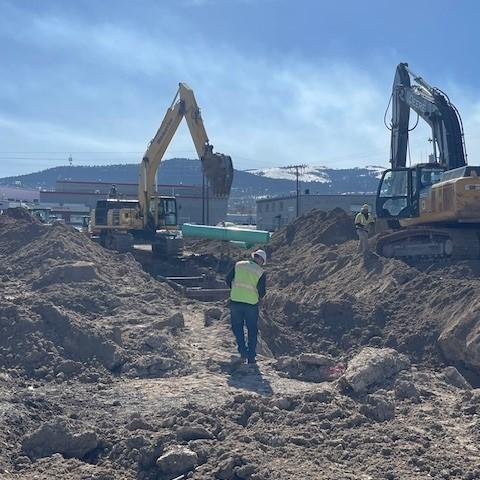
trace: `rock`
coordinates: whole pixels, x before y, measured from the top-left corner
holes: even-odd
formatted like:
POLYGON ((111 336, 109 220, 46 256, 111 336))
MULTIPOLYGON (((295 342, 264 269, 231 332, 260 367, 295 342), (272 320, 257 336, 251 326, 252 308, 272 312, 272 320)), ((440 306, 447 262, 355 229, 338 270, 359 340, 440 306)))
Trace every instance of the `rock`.
POLYGON ((453 316, 448 322, 438 338, 439 345, 445 357, 453 363, 462 363, 475 369, 480 367, 480 314, 478 310, 478 305, 472 304, 468 310, 457 316, 453 316))
POLYGON ((298 360, 295 358, 286 356, 282 356, 277 359, 274 365, 274 367, 278 370, 284 371, 297 370, 298 368, 298 360))
POLYGON ((194 469, 198 462, 198 457, 196 453, 185 447, 178 446, 171 449, 158 458, 156 464, 161 473, 172 475, 182 475, 194 469))
POLYGON ((222 480, 233 480, 235 476, 235 470, 234 472, 235 467, 240 466, 242 462, 239 458, 235 457, 229 457, 224 459, 219 462, 218 467, 215 473, 215 478, 222 480))
POLYGON ((394 402, 390 400, 387 396, 378 394, 373 394, 368 396, 367 400, 368 404, 366 405, 362 405, 359 412, 369 418, 379 421, 384 421, 392 419, 394 416, 395 410, 395 406, 394 402))
POLYGON ((282 410, 290 410, 292 407, 292 402, 289 398, 283 397, 282 397, 272 400, 272 406, 276 407, 282 410))
POLYGON ((366 347, 351 360, 342 378, 343 382, 347 384, 354 392, 365 392, 370 386, 382 384, 385 380, 402 370, 409 368, 410 364, 408 358, 394 350, 389 348, 380 348, 366 347))
POLYGON ((306 402, 325 403, 331 403, 335 395, 333 391, 327 387, 312 392, 308 392, 304 395, 304 399, 306 402))
POLYGON ((331 366, 335 365, 335 361, 331 358, 325 355, 320 354, 308 353, 303 353, 298 357, 299 362, 309 365, 324 366, 331 366))
POLYGON ((30 458, 34 459, 49 456, 55 453, 59 453, 68 457, 75 457, 81 459, 89 452, 95 449, 98 445, 98 441, 96 433, 92 431, 84 431, 80 433, 73 433, 70 425, 64 421, 58 420, 43 425, 37 430, 31 434, 26 436, 22 444, 22 449, 30 458))
POLYGON ((222 317, 222 311, 218 308, 214 307, 206 310, 205 309, 204 318, 204 325, 207 327, 212 324, 215 320, 220 320, 222 317))
POLYGON ((171 316, 166 319, 160 320, 153 323, 152 327, 155 329, 161 329, 169 327, 172 328, 183 328, 185 325, 184 317, 181 312, 177 312, 171 316))
POLYGON ((56 373, 62 373, 68 376, 70 376, 78 373, 82 371, 83 366, 82 363, 73 361, 74 360, 64 360, 59 363, 55 370, 56 373))
POLYGON ((140 358, 133 364, 125 367, 133 369, 136 375, 143 378, 148 377, 154 378, 157 377, 162 377, 176 365, 176 361, 174 359, 157 355, 151 356, 145 356, 140 358))
POLYGON ((445 381, 451 385, 456 387, 462 389, 468 390, 472 388, 471 386, 455 367, 451 366, 447 366, 443 371, 442 375, 445 381))
POLYGON ((179 440, 186 441, 205 439, 212 439, 214 438, 213 434, 203 427, 198 425, 191 425, 187 426, 183 426, 178 428, 176 433, 179 440))
POLYGON ((80 382, 85 383, 96 383, 98 382, 100 378, 100 374, 96 372, 88 372, 81 374, 78 378, 80 382))
POLYGON ((247 464, 237 468, 235 471, 235 475, 240 479, 249 480, 256 471, 256 466, 252 464, 247 464))
POLYGON ((155 349, 161 348, 163 345, 167 344, 167 340, 165 336, 160 334, 152 334, 147 337, 144 341, 145 345, 150 348, 155 349))
POLYGON ((70 264, 60 265, 49 268, 40 278, 33 282, 32 286, 36 289, 55 283, 63 283, 84 282, 96 279, 98 275, 94 264, 90 262, 79 262, 81 261, 70 264))
POLYGON ((414 383, 410 381, 404 380, 397 380, 394 386, 395 398, 401 400, 406 399, 410 399, 415 402, 418 402, 420 398, 419 393, 414 383))
POLYGON ((152 425, 143 419, 141 418, 134 418, 130 423, 126 425, 126 428, 131 431, 137 430, 141 430, 154 431, 155 429, 152 425))
POLYGON ((15 469, 20 470, 27 468, 32 464, 31 459, 27 456, 23 455, 18 457, 14 460, 15 469))

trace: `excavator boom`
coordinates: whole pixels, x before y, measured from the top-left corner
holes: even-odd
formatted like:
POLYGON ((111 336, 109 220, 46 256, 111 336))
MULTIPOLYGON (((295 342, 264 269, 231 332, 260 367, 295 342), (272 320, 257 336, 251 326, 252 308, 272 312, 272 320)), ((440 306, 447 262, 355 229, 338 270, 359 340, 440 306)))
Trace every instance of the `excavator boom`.
POLYGON ((432 129, 433 160, 449 170, 467 165, 461 119, 456 108, 449 100, 446 94, 439 89, 431 86, 421 77, 411 71, 406 63, 400 63, 397 67, 392 90, 391 153, 390 162, 393 168, 401 168, 406 166, 410 110, 415 111, 432 129))
POLYGON ((213 196, 229 196, 233 178, 233 164, 230 156, 217 153, 213 153, 213 147, 210 143, 203 122, 200 110, 198 106, 192 89, 186 83, 180 83, 178 90, 171 105, 168 109, 158 130, 149 145, 143 157, 140 169, 139 196, 141 214, 147 219, 150 209, 150 205, 155 189, 155 181, 156 173, 167 149, 181 121, 185 117, 198 156, 201 161, 203 172, 209 183, 213 196))
POLYGON ((390 162, 392 168, 384 172, 378 188, 376 204, 377 216, 386 220, 395 230, 377 238, 377 252, 386 256, 409 258, 429 257, 478 258, 480 253, 480 167, 467 166, 463 132, 460 115, 445 93, 429 84, 421 77, 413 73, 405 62, 397 65, 392 91, 391 150, 390 162), (410 109, 431 127, 433 152, 430 163, 407 167, 407 159, 410 109))

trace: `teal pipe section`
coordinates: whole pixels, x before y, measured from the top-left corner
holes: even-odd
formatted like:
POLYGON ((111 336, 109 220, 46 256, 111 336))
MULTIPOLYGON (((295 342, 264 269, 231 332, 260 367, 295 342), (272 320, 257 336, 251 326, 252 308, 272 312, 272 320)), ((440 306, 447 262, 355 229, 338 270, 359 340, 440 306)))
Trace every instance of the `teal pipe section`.
POLYGON ((206 238, 224 241, 235 241, 244 242, 250 244, 264 244, 268 243, 270 236, 270 232, 261 230, 254 230, 242 229, 235 227, 225 227, 200 225, 185 223, 182 226, 182 232, 184 237, 197 237, 206 238))

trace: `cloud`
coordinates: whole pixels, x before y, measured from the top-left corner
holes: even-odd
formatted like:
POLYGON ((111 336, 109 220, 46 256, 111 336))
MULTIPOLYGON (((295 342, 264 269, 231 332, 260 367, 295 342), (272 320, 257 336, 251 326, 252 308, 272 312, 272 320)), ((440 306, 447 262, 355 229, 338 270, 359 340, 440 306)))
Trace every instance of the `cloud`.
MULTIPOLYGON (((0 110, 2 151, 109 151, 142 152, 157 129, 179 81, 187 81, 195 91, 211 141, 217 151, 231 155, 238 169, 283 165, 300 162, 341 168, 366 165, 388 165, 390 135, 382 123, 395 67, 386 63, 373 70, 339 58, 302 59, 291 55, 254 55, 204 37, 180 16, 166 11, 158 17, 158 27, 153 31, 132 23, 86 20, 59 14, 33 14, 28 21, 29 38, 23 38, 24 46, 48 61, 48 67, 37 71, 35 77, 21 78, 14 74, 19 65, 12 65, 11 76, 0 79, 0 93, 3 83, 13 105, 8 111, 0 110), (17 98, 11 99, 13 91, 22 92, 17 98)), ((194 157, 195 153, 187 129, 182 126, 167 155, 194 157)), ((428 150, 427 131, 420 129, 412 137, 412 155, 415 159, 428 150)), ((480 126, 480 106, 466 108, 464 120, 467 133, 480 126)), ((83 156, 87 162, 111 163, 111 155, 83 156)), ((14 173, 15 166, 2 166, 0 176, 14 173)), ((473 103, 465 96, 458 105, 460 109, 473 103)), ((480 144, 472 142, 476 152, 480 151, 480 144)), ((136 161, 133 153, 127 160, 136 161)), ((118 155, 123 161, 127 155, 118 155)))

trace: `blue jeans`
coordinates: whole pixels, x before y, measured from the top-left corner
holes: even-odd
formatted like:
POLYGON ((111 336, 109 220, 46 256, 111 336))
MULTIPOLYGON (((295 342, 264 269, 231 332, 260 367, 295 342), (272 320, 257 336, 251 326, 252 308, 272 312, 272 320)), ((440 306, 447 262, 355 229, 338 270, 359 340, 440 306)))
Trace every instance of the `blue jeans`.
POLYGON ((256 353, 259 309, 258 304, 254 305, 237 302, 230 302, 231 318, 231 326, 237 343, 238 351, 242 358, 246 358, 251 361, 255 361, 256 353), (245 324, 247 328, 247 343, 246 345, 244 328, 245 324))

